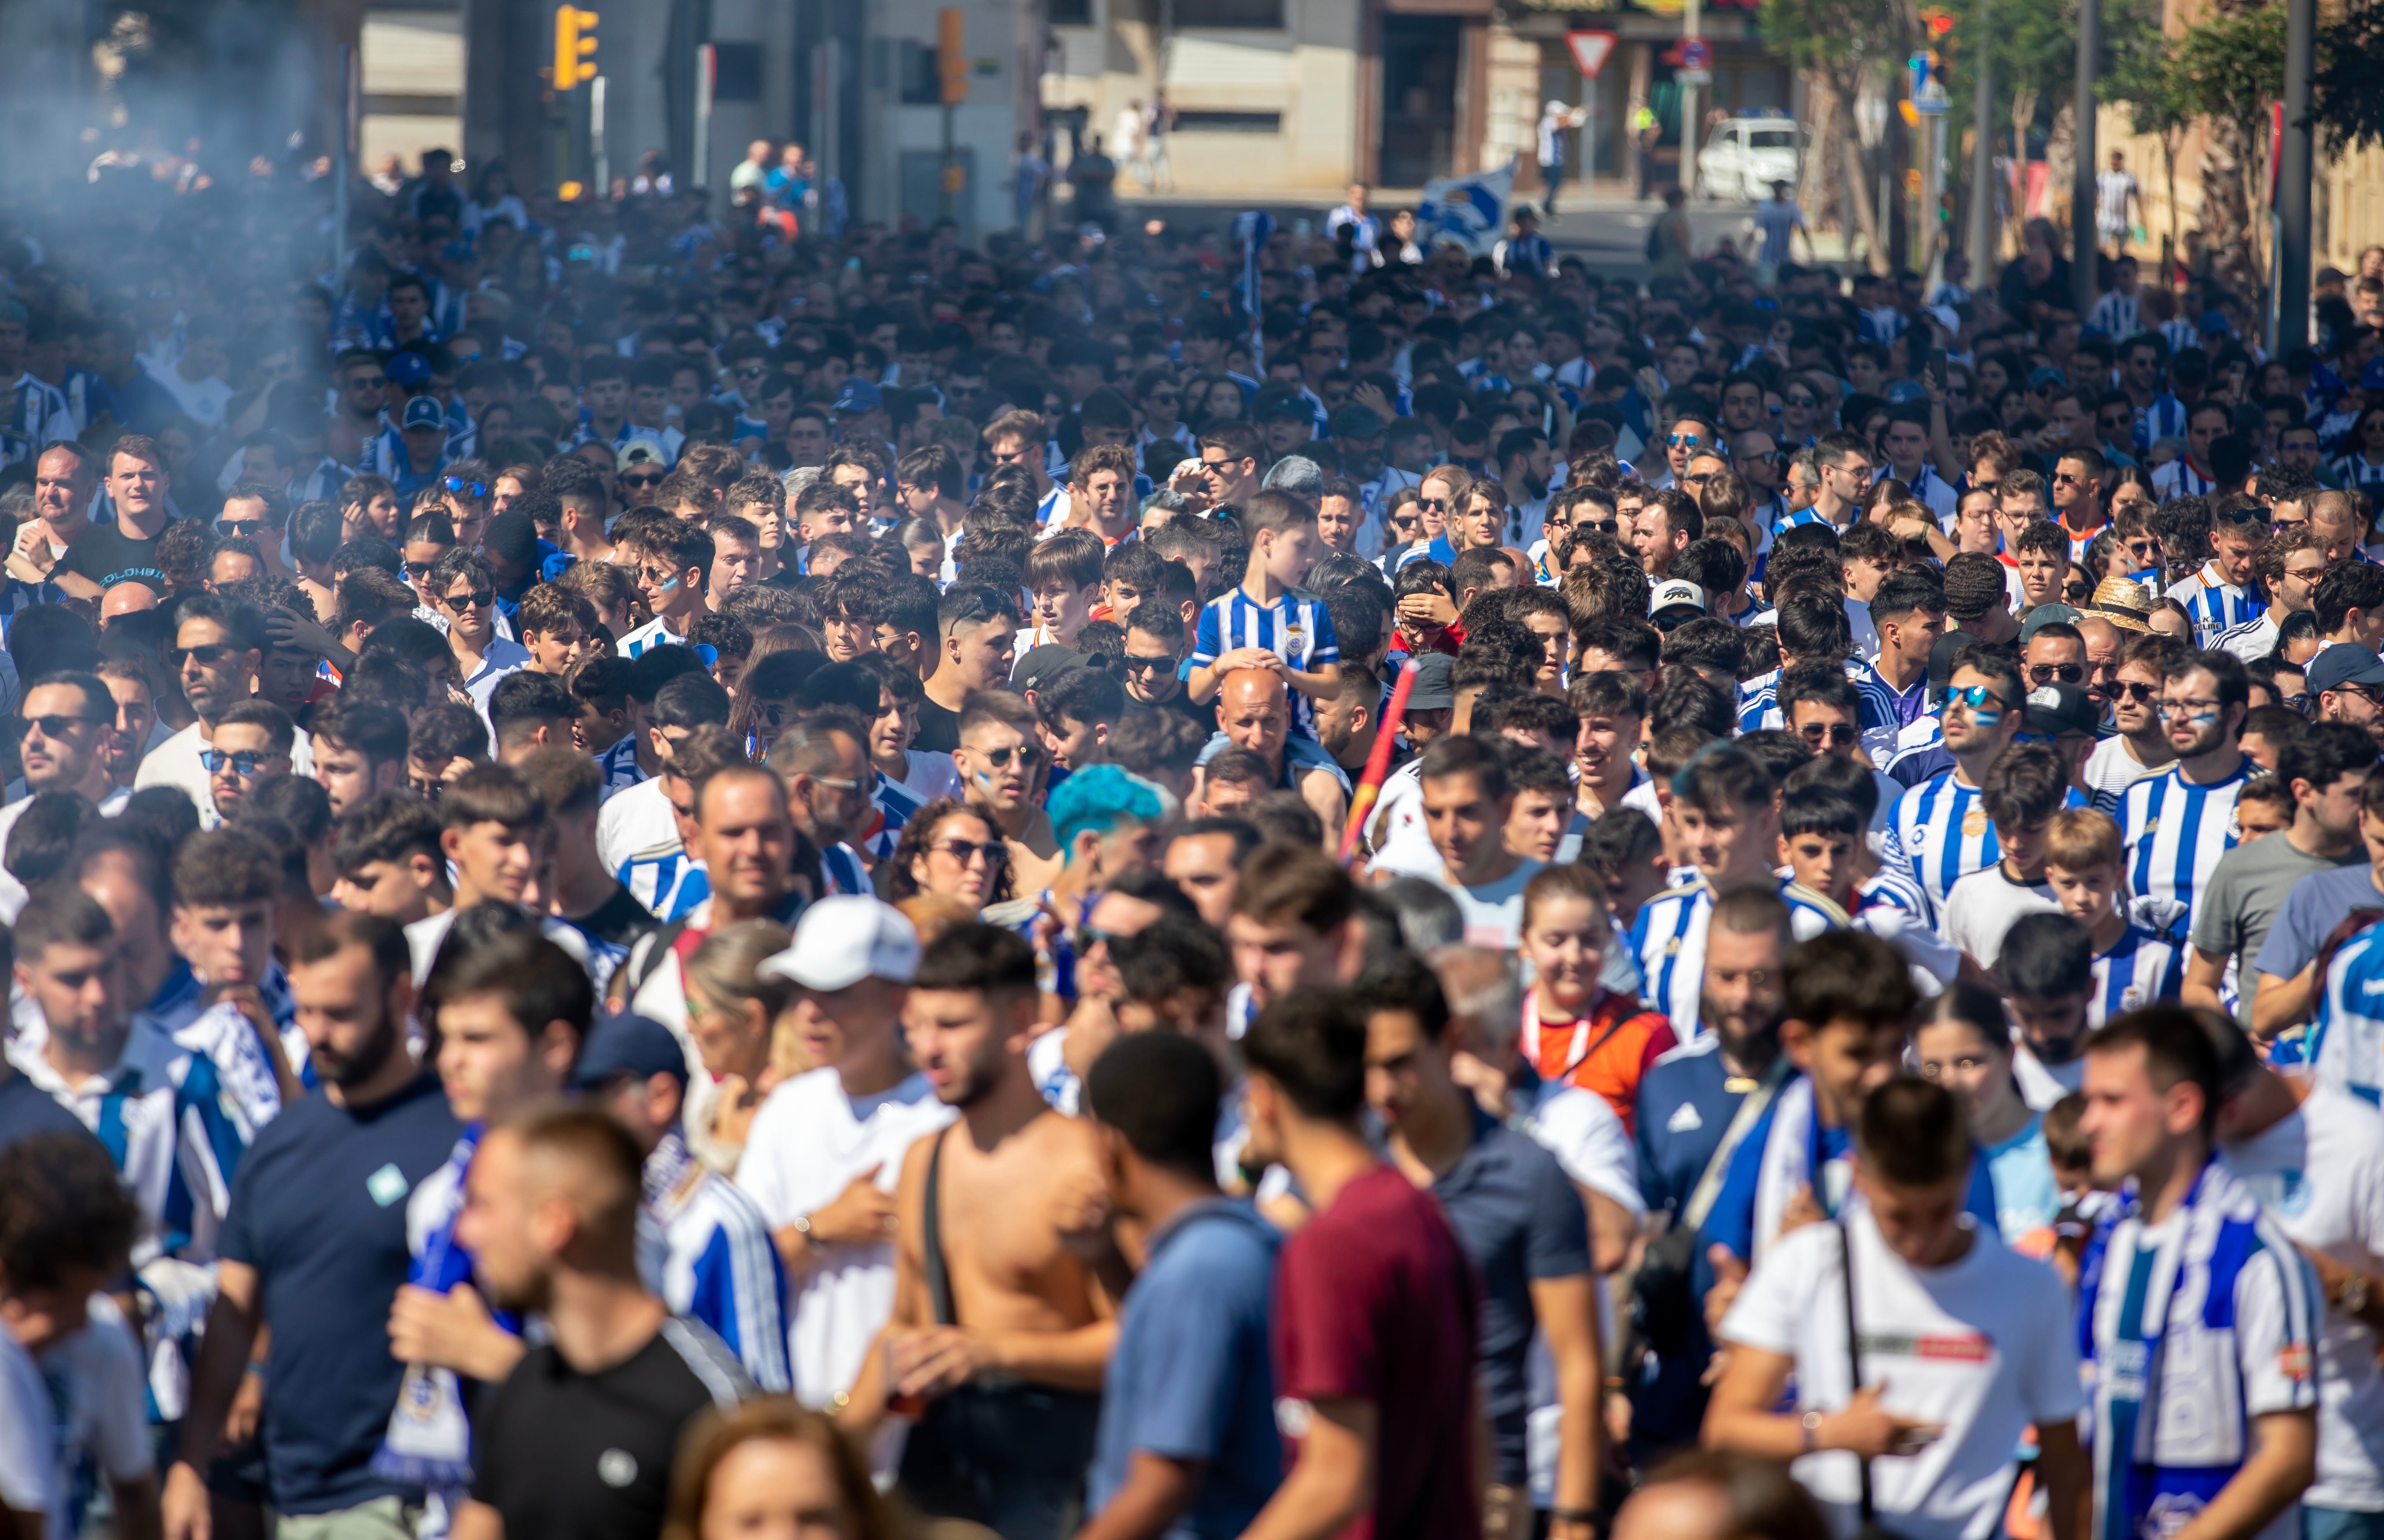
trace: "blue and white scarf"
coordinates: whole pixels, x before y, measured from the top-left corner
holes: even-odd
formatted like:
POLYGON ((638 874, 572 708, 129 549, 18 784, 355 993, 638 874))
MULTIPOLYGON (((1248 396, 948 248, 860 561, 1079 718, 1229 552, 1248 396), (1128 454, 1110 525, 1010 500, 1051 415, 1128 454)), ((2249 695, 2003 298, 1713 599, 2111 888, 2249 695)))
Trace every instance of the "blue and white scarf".
POLYGON ((2287 1340, 2254 1346, 2257 1352, 2298 1356, 2298 1367, 2279 1356, 2278 1364, 2306 1386, 2306 1405, 2316 1405, 2316 1343, 2324 1310, 2308 1266, 2244 1185, 2213 1157, 2184 1199, 2183 1211, 2157 1238, 2150 1237, 2135 1194, 2102 1223, 2081 1260, 2077 1319, 2081 1358, 2095 1366, 2094 1469, 2098 1540, 2159 1540, 2183 1527, 2234 1477, 2250 1450, 2237 1314, 2238 1279, 2254 1267, 2278 1270, 2287 1340))
MULTIPOLYGON (((445 1368, 409 1363, 381 1445, 371 1459, 371 1471, 385 1480, 438 1491, 465 1489, 472 1480, 470 1430, 456 1373, 445 1368)), ((454 1230, 465 1202, 466 1178, 485 1128, 477 1123, 464 1130, 444 1167, 418 1186, 408 1204, 409 1285, 444 1294, 471 1277, 473 1259, 455 1240, 454 1230)), ((517 1332, 517 1323, 500 1316, 500 1325, 517 1332)))
POLYGON ((1755 1198, 1753 1261, 1759 1261, 1782 1230, 1787 1208, 1799 1190, 1809 1186, 1817 1202, 1831 1216, 1840 1212, 1852 1188, 1852 1161, 1848 1151, 1832 1158, 1825 1154, 1811 1077, 1801 1075, 1782 1087, 1774 1103, 1765 1143, 1760 1152, 1755 1198))

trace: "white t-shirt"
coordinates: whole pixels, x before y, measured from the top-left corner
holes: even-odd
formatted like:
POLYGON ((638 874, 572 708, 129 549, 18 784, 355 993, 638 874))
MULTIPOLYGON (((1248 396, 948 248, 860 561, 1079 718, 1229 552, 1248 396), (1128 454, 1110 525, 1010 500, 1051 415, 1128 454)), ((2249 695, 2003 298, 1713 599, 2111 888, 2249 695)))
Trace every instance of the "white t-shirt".
MULTIPOLYGON (((173 786, 189 794, 199 812, 202 827, 212 828, 221 822, 212 801, 211 782, 199 755, 209 746, 201 737, 201 725, 195 721, 152 749, 143 758, 135 775, 134 790, 155 786, 173 786)), ((293 732, 292 773, 303 777, 314 776, 310 736, 300 727, 293 732)))
MULTIPOLYGON (((2221 1150, 2227 1163, 2294 1242, 2370 1274, 2384 1271, 2384 1115, 2347 1090, 2318 1085, 2295 1112, 2251 1139, 2226 1142, 2221 1150)), ((2376 1440, 2384 1424, 2384 1372, 2378 1368, 2378 1339, 2373 1329, 2329 1307, 2319 1344, 2317 1479, 2302 1499, 2312 1506, 2372 1513, 2384 1510, 2384 1472, 2376 1440)))
MULTIPOLYGON (((2011 1252, 1994 1236, 1975 1233, 1968 1252, 1948 1267, 1917 1270, 1890 1252, 1864 1207, 1848 1210, 1864 1381, 1883 1385, 1882 1408, 1918 1422, 1943 1423, 1945 1432, 1916 1456, 1875 1459, 1871 1471, 1876 1510, 1883 1525, 1906 1540, 1986 1540, 1999 1532, 2019 1439, 2027 1425, 2070 1422, 2084 1406, 2067 1291, 2052 1269, 2011 1252)), ((1853 1394, 1839 1234, 1832 1223, 1813 1223, 1782 1236, 1759 1260, 1720 1328, 1722 1340, 1793 1358, 1798 1407, 1837 1410, 1853 1394)), ((1833 1451, 1801 1457, 1790 1468, 1795 1480, 1829 1509, 1839 1533, 1852 1533, 1858 1495, 1857 1462, 1851 1453, 1833 1451)))
POLYGON ((1465 940, 1468 945, 1511 952, 1519 946, 1524 886, 1546 863, 1527 859, 1520 863, 1512 873, 1497 882, 1468 887, 1453 883, 1447 878, 1445 863, 1428 876, 1454 898, 1464 918, 1465 940))
POLYGON ((45 1514, 52 1534, 59 1527, 66 1504, 57 1471, 56 1413, 39 1368, 9 1331, 0 1329, 0 1502, 15 1512, 45 1514))
POLYGON ((677 849, 680 843, 677 813, 664 790, 664 777, 659 775, 622 790, 603 801, 599 813, 597 838, 598 856, 606 872, 615 873, 632 856, 677 849))
MULTIPOLYGON (((48 1348, 39 1358, 39 1370, 57 1398, 56 1492, 71 1491, 74 1474, 87 1457, 110 1481, 131 1482, 154 1470, 144 1403, 146 1374, 140 1350, 118 1306, 106 1295, 93 1295, 89 1303, 89 1319, 83 1329, 48 1348)), ((47 1512, 49 1540, 68 1540, 77 1530, 62 1501, 47 1512)))
POLYGON ((1437 851, 1431 843, 1425 823, 1421 788, 1419 757, 1386 776, 1379 795, 1376 813, 1369 817, 1384 831, 1371 863, 1372 869, 1402 875, 1419 876, 1438 881, 1443 863, 1437 851))
MULTIPOLYGON (((915 1074, 879 1097, 855 1099, 846 1094, 838 1073, 832 1066, 809 1072, 777 1086, 755 1114, 735 1176, 774 1231, 833 1203, 851 1182, 875 1169, 875 1185, 890 1194, 898 1186, 905 1152, 913 1142, 949 1124, 958 1113, 938 1101, 924 1076, 915 1074)), ((895 1249, 890 1240, 868 1244, 822 1244, 813 1270, 799 1285, 790 1281, 788 1316, 794 1394, 809 1407, 826 1408, 856 1380, 876 1335, 889 1318, 894 1301, 895 1249)))
POLYGON ((2023 884, 2007 876, 1999 863, 1958 879, 1948 894, 1942 923, 1943 937, 1983 968, 1993 968, 2004 938, 2017 919, 2038 913, 2059 913, 2061 909, 2048 884, 2023 884))
POLYGON ((2134 780, 2150 772, 2151 768, 2142 764, 2130 751, 2124 738, 2114 736, 2099 742, 2090 752, 2082 767, 2083 778, 2092 792, 2116 795, 2134 780))
MULTIPOLYGON (((11 925, 17 923, 30 896, 24 885, 0 865, 0 921, 11 925)), ((0 809, 0 859, 5 859, 6 838, 30 804, 32 798, 28 794, 0 809)), ((103 815, 113 815, 120 812, 130 794, 130 788, 114 788, 97 805, 103 815)), ((20 780, 10 784, 12 791, 22 791, 24 783, 20 780)))
POLYGON ((2084 1062, 2082 1054, 2056 1065, 2046 1065, 2029 1049, 2015 1028, 2014 1035, 2014 1076, 2025 1102, 2033 1112, 2044 1112, 2067 1096, 2080 1089, 2084 1062))
POLYGON ((947 797, 959 798, 962 794, 962 782, 951 755, 948 752, 913 748, 906 751, 907 769, 897 782, 929 801, 947 797))

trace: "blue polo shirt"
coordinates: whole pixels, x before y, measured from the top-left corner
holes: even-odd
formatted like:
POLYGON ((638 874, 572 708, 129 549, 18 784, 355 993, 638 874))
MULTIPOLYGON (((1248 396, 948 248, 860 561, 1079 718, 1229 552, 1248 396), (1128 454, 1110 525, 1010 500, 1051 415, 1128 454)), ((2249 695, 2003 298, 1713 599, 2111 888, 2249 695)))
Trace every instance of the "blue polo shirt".
POLYGON ((1114 1348, 1107 1367, 1094 1456, 1087 1472, 1088 1512, 1098 1513, 1117 1497, 1136 1450, 1206 1465, 1199 1491, 1189 1509, 1165 1532, 1167 1540, 1231 1540, 1247 1529, 1282 1481, 1283 1445, 1274 1422, 1270 1327, 1273 1276, 1280 1236, 1248 1202, 1218 1198, 1182 1210, 1149 1238, 1147 1262, 1124 1299, 1114 1348))
POLYGON ((1474 1142, 1433 1188, 1462 1248, 1484 1278, 1478 1349, 1483 1385, 1493 1426, 1495 1481, 1513 1487, 1527 1484, 1526 1422, 1533 1405, 1527 1361, 1537 1322, 1529 1286, 1534 1281, 1587 1274, 1593 1271, 1584 1202, 1552 1154, 1533 1140, 1476 1110, 1474 1142))
POLYGON ((261 1130, 238 1169, 221 1236, 221 1255, 257 1272, 261 1320, 272 1332, 261 1434, 270 1506, 284 1513, 309 1515, 348 1509, 385 1496, 419 1497, 369 1472, 399 1393, 402 1368, 390 1354, 387 1323, 396 1290, 406 1279, 409 1261, 406 1198, 416 1184, 443 1167, 462 1131, 434 1075, 426 1074, 393 1097, 357 1112, 339 1107, 318 1093, 293 1102, 261 1130))

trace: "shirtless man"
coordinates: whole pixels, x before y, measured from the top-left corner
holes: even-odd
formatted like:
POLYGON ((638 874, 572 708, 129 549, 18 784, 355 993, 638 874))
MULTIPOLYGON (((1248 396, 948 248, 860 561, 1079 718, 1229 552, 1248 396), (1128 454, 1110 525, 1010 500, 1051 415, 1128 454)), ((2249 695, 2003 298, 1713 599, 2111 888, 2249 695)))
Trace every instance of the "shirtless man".
POLYGON ((1000 829, 1008 849, 1014 892, 1023 897, 1038 894, 1059 876, 1064 863, 1049 819, 1040 804, 1050 755, 1037 737, 1033 708, 1019 695, 997 689, 974 691, 958 719, 959 745, 953 756, 968 804, 1000 829))
POLYGON ((1105 1202, 1090 1125, 1049 1110, 1034 1084, 1025 1057, 1038 1006, 1034 951, 1012 931, 975 923, 950 930, 924 950, 904 1012, 912 1055, 943 1103, 959 1109, 961 1124, 910 1147, 896 1196, 899 1217, 894 1310, 839 1416, 849 1433, 866 1441, 888 1413, 914 1418, 899 1477, 905 1497, 924 1514, 987 1523, 1010 1540, 1058 1540, 1076 1528, 1081 1478, 1093 1448, 1102 1373, 1115 1335, 1113 1302, 1072 1248, 1098 1231, 1105 1202))
POLYGON ((1329 753, 1312 739, 1291 740, 1289 692, 1282 673, 1267 668, 1243 668, 1229 672, 1221 682, 1216 705, 1218 727, 1234 746, 1251 751, 1267 761, 1277 787, 1296 789, 1323 825, 1327 842, 1337 846, 1347 800, 1342 777, 1333 767, 1329 753))

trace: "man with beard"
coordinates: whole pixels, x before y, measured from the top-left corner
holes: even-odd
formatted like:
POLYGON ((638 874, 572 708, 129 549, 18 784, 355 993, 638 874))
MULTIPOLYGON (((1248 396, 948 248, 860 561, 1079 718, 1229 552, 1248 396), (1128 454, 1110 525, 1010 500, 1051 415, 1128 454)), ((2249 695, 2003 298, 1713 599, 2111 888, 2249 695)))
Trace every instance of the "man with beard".
MULTIPOLYGON (((1694 1238, 1713 1194, 1697 1202, 1707 1172, 1725 1170, 1736 1143, 1734 1125, 1750 1096, 1767 1104, 1776 1088, 1782 971, 1792 938, 1788 906, 1776 894, 1756 887, 1732 890, 1716 902, 1707 933, 1700 1002, 1700 1024, 1707 1029, 1658 1059, 1640 1081, 1635 1124, 1643 1198, 1670 1230, 1694 1238)), ((1633 1451, 1644 1455, 1696 1442, 1707 1393, 1701 1380, 1713 1348, 1700 1313, 1692 1309, 1649 1319, 1645 1336, 1657 1371, 1641 1381, 1633 1401, 1633 1451)), ((1670 1263, 1669 1283, 1700 1299, 1711 1278, 1705 1258, 1689 1255, 1676 1237, 1669 1248, 1662 1239, 1651 1244, 1651 1255, 1670 1263)))
POLYGON ((2023 916, 2007 930, 1992 974, 2018 1031, 2012 1074, 2030 1108, 2042 1112, 2080 1087, 2083 1068, 2080 1054, 2088 1033, 2110 1012, 2097 973, 2092 938, 2085 927, 2067 914, 2039 913, 2023 916))
POLYGON ((240 1166, 222 1237, 217 1292, 194 1371, 180 1457, 168 1474, 164 1501, 166 1535, 185 1540, 207 1522, 205 1474, 262 1330, 271 1330, 275 1384, 259 1428, 278 1512, 319 1522, 397 1525, 403 1507, 421 1503, 422 1491, 374 1476, 369 1466, 399 1394, 402 1368, 390 1355, 386 1328, 393 1298, 409 1273, 406 1194, 446 1163, 461 1132, 434 1074, 416 1065, 404 1040, 415 997, 406 939, 391 920, 335 910, 292 943, 290 983, 320 1087, 267 1124, 240 1166))
POLYGON ((2129 863, 2128 889, 2137 906, 2154 899, 2168 909, 2166 914, 2136 913, 2139 920, 2158 928, 2192 910, 2224 854, 2239 842, 2234 813, 2237 794, 2257 766, 2241 751, 2239 741, 2248 707, 2248 681, 2242 663, 2231 653, 2212 650, 2189 654, 2170 664, 2164 676, 2160 705, 2176 763, 2162 772, 2138 778, 2121 793, 2118 819, 2129 863))
POLYGON ((1296 789, 1323 825, 1328 842, 1337 842, 1347 802, 1346 775, 1312 736, 1291 736, 1291 702, 1287 685, 1280 671, 1260 667, 1236 669, 1224 676, 1213 706, 1218 733, 1203 754, 1203 761, 1228 747, 1246 749, 1267 762, 1275 788, 1296 789))
POLYGON ((2348 724, 2384 744, 2384 703, 2379 703, 2378 688, 2384 685, 2384 664, 2373 649, 2354 643, 2337 642, 2308 661, 2308 695, 2316 700, 2320 722, 2348 724))
POLYGON ((962 1137, 946 1129, 910 1147, 899 1186, 895 1310, 839 1417, 849 1433, 866 1441, 889 1414, 914 1418, 899 1476, 902 1493, 923 1514, 984 1522, 1012 1540, 1054 1540, 1075 1528, 1080 1482, 1093 1447, 1102 1372, 1116 1331, 1111 1299, 1067 1242, 1074 1233, 1099 1223, 1105 1194, 1091 1125, 1051 1111, 1035 1086, 1024 1048, 1037 1021, 1037 960, 1026 941, 1000 927, 970 923, 947 932, 922 953, 906 1012, 912 1053, 943 1104, 959 1109, 962 1137))
POLYGON ((551 1341, 532 1348, 483 1404, 476 1427, 473 1494, 453 1518, 454 1540, 503 1540, 503 1535, 654 1534, 661 1524, 674 1460, 686 1426, 707 1410, 727 1410, 755 1391, 732 1352, 701 1322, 673 1314, 640 1281, 638 1260, 643 1154, 627 1127, 602 1108, 584 1105, 536 1108, 490 1131, 474 1158, 455 1238, 475 1258, 478 1279, 498 1307, 526 1316, 534 1311, 552 1330, 551 1341))

